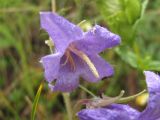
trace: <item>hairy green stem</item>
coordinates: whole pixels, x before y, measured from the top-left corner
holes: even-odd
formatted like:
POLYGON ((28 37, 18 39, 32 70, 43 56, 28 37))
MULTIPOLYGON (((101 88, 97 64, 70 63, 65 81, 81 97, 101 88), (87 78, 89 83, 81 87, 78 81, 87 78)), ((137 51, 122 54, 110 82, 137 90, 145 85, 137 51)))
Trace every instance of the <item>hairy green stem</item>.
POLYGON ((81 85, 79 85, 79 87, 88 93, 95 98, 98 97, 96 95, 83 86, 81 85))
POLYGON ((145 90, 143 90, 143 91, 139 93, 132 96, 121 98, 120 99, 115 102, 117 103, 125 103, 130 101, 134 99, 139 96, 145 92, 147 91, 145 90))
POLYGON ((51 6, 52 12, 55 12, 56 10, 56 0, 51 0, 51 6))
POLYGON ((70 99, 70 93, 62 93, 64 99, 65 105, 67 112, 68 116, 68 120, 73 120, 72 111, 70 99))
MULTIPOLYGON (((70 93, 62 93, 65 105, 68 116, 68 120, 73 120, 72 113, 72 109, 70 99, 70 93)), ((56 10, 56 0, 51 0, 51 6, 52 12, 55 12, 56 10)), ((48 47, 50 48, 50 52, 53 53, 53 46, 51 45, 48 47)), ((51 37, 50 40, 52 41, 51 37)))
POLYGON ((53 54, 53 46, 54 46, 51 41, 53 40, 50 38, 49 39, 50 44, 49 42, 48 45, 51 53, 53 54))
POLYGON ((77 24, 77 26, 81 27, 81 25, 82 25, 87 21, 85 20, 82 21, 77 24))

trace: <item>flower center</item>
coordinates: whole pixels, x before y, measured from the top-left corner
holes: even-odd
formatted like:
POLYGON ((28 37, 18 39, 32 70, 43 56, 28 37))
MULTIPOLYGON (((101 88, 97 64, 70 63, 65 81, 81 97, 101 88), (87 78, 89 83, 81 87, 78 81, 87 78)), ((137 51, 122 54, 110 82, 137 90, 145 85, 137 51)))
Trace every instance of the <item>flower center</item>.
POLYGON ((80 58, 86 63, 93 74, 96 78, 99 78, 99 74, 96 68, 93 63, 87 55, 83 52, 79 50, 72 44, 71 44, 67 49, 65 53, 66 59, 64 63, 61 65, 66 65, 68 61, 71 66, 72 70, 75 70, 76 68, 76 67, 73 56, 71 55, 71 51, 72 52, 78 56, 80 58))
POLYGON ((74 60, 71 54, 71 51, 68 49, 67 49, 64 55, 65 55, 66 58, 63 64, 61 65, 63 66, 67 64, 68 62, 71 66, 71 68, 74 72, 76 68, 76 66, 74 60))

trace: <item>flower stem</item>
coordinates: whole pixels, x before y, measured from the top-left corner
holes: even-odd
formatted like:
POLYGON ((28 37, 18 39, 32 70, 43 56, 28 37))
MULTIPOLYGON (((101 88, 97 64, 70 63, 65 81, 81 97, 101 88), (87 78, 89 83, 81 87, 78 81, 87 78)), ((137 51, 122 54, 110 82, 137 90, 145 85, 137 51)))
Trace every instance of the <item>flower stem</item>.
POLYGON ((98 97, 96 95, 83 86, 81 85, 79 85, 79 87, 88 93, 95 98, 98 97))
MULTIPOLYGON (((53 45, 49 45, 50 52, 53 54, 53 45)), ((50 43, 52 41, 51 37, 50 39, 49 37, 50 43)))
POLYGON ((77 26, 82 27, 80 26, 86 22, 86 20, 85 20, 81 21, 81 22, 77 24, 77 26))
MULTIPOLYGON (((68 93, 62 93, 65 104, 68 116, 68 120, 74 120, 72 119, 73 117, 72 116, 72 112, 70 98, 70 94, 68 93)), ((52 12, 55 12, 56 10, 56 0, 51 0, 51 6, 52 12)), ((51 53, 53 53, 52 46, 49 46, 51 53)), ((51 38, 50 39, 51 41, 51 38)))
MULTIPOLYGON (((68 120, 72 120, 72 111, 70 99, 70 93, 62 93, 65 105, 68 116, 68 120)), ((53 55, 53 47, 54 46, 50 45, 49 44, 50 51, 53 55)), ((51 41, 51 38, 50 39, 51 41)))
POLYGON ((52 12, 55 12, 56 10, 56 0, 51 0, 51 6, 52 12))
POLYGON ((145 88, 143 91, 139 93, 132 96, 121 98, 120 99, 115 102, 117 103, 125 103, 130 101, 134 99, 139 96, 145 92, 146 92, 145 88))
POLYGON ((70 94, 68 93, 62 93, 64 100, 67 112, 68 116, 68 120, 73 120, 72 113, 71 105, 70 98, 70 94))

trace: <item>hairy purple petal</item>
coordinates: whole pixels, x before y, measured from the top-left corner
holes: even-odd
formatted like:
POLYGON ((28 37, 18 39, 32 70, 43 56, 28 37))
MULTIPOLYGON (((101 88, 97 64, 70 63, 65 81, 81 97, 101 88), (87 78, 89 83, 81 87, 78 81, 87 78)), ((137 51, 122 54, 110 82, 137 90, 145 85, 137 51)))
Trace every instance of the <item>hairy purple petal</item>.
POLYGON ((91 109, 85 109, 81 111, 78 114, 78 118, 79 116, 80 120, 134 120, 134 119, 138 114, 139 116, 139 112, 127 105, 113 104, 114 105, 109 105, 111 106, 103 108, 91 109))
POLYGON ((114 72, 112 67, 102 58, 98 55, 88 55, 88 56, 91 60, 96 68, 98 72, 100 77, 98 78, 95 77, 87 65, 84 66, 84 70, 82 76, 84 79, 90 82, 96 82, 100 80, 105 77, 111 76, 114 72))
POLYGON ((64 52, 65 50, 72 41, 73 43, 73 41, 81 39, 83 37, 83 33, 81 29, 77 26, 71 23, 67 20, 64 18, 60 16, 55 13, 49 12, 42 12, 41 11, 40 16, 41 27, 47 31, 49 35, 52 39, 53 40, 57 51, 64 52))
MULTIPOLYGON (((71 55, 74 56, 74 61, 76 62, 75 66, 76 68, 74 71, 73 69, 69 63, 68 63, 65 65, 61 65, 59 70, 59 74, 58 74, 56 82, 54 86, 52 86, 50 85, 52 90, 54 91, 58 91, 69 92, 73 90, 78 87, 79 83, 79 77, 82 72, 84 64, 83 63, 80 58, 77 58, 79 57, 73 54, 71 55)), ((61 64, 62 63, 66 60, 62 59, 64 60, 61 60, 61 64)))
POLYGON ((160 93, 160 76, 150 71, 145 71, 144 74, 145 72, 147 87, 150 94, 151 96, 152 94, 153 93, 160 93))
POLYGON ((146 108, 141 114, 138 119, 145 120, 160 120, 160 79, 159 75, 156 75, 155 73, 148 71, 143 72, 145 73, 147 85, 149 93, 149 100, 148 104, 146 108))
POLYGON ((49 84, 52 91, 56 91, 69 92, 73 90, 78 87, 79 83, 79 78, 77 73, 75 72, 76 73, 70 72, 65 73, 64 75, 60 76, 59 77, 57 80, 55 85, 53 85, 49 84))
POLYGON ((41 58, 41 61, 45 70, 45 76, 46 80, 50 83, 51 82, 55 79, 56 79, 57 76, 59 72, 60 64, 60 60, 62 56, 63 55, 59 53, 55 53, 55 54, 48 55, 41 58))
POLYGON ((85 33, 84 38, 84 39, 77 41, 75 41, 76 47, 87 53, 99 53, 103 51, 108 48, 111 48, 115 46, 120 44, 121 38, 117 35, 111 32, 105 28, 102 27, 98 25, 95 25, 91 30, 85 33))

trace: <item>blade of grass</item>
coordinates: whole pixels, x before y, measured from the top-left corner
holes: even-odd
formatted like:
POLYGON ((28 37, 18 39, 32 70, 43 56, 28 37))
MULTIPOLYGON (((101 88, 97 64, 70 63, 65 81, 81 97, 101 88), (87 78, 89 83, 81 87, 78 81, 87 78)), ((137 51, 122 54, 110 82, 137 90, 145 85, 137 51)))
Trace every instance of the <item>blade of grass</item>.
POLYGON ((38 103, 41 93, 43 86, 43 84, 41 83, 36 94, 33 104, 31 116, 31 120, 35 120, 35 116, 37 108, 38 103))

